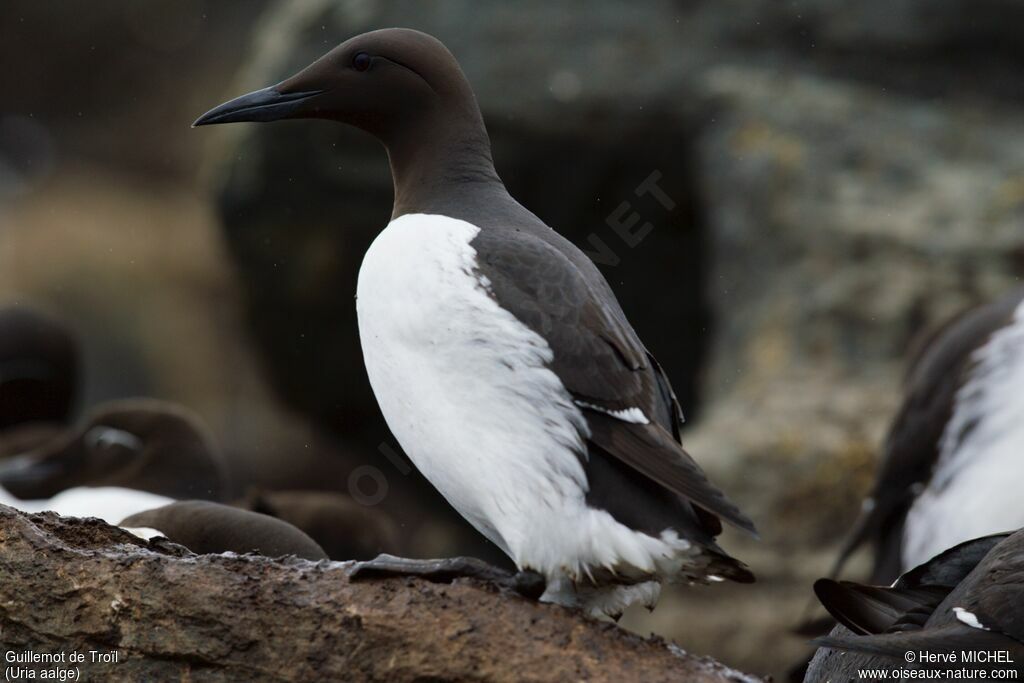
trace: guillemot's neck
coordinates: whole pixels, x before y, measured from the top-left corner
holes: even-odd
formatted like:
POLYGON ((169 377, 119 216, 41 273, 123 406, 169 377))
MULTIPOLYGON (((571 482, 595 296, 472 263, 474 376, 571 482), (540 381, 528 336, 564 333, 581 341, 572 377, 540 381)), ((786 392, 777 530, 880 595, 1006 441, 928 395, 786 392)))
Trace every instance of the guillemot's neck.
POLYGON ((448 215, 454 206, 471 200, 475 196, 508 195, 492 161, 490 141, 475 102, 471 105, 452 110, 437 110, 403 126, 386 143, 394 185, 394 205, 392 219, 411 213, 438 213, 448 215))

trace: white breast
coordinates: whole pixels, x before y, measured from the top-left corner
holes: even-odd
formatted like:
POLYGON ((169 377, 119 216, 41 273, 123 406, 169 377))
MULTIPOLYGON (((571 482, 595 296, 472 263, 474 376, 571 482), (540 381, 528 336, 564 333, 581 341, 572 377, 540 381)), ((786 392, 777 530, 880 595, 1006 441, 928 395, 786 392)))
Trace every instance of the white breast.
POLYGON ((112 525, 118 525, 122 519, 133 514, 165 505, 174 502, 171 498, 143 491, 118 487, 75 487, 64 491, 49 499, 35 500, 22 500, 14 497, 0 487, 0 503, 28 513, 52 511, 64 516, 77 517, 97 517, 112 525))
POLYGON ((419 469, 472 524, 511 555, 520 544, 522 531, 500 523, 502 518, 528 515, 536 505, 561 505, 562 498, 581 498, 586 479, 576 454, 584 450, 579 433, 586 425, 558 378, 544 366, 552 357, 547 343, 498 306, 487 291, 488 282, 476 272, 475 252, 470 243, 480 229, 463 221, 432 215, 407 215, 392 222, 370 246, 360 270, 357 293, 360 336, 370 381, 390 428, 419 469))
POLYGON ((1024 306, 1023 302, 1017 309, 1012 323, 993 334, 989 342, 975 352, 969 377, 957 394, 952 416, 944 431, 934 475, 908 512, 903 540, 903 564, 906 571, 958 543, 982 536, 1024 527, 1024 356, 1024 306))
POLYGON ((518 565, 553 574, 567 568, 572 574, 587 566, 628 564, 653 570, 652 554, 666 552, 661 540, 626 529, 606 513, 585 506, 586 478, 579 458, 585 451, 586 421, 557 376, 545 366, 554 357, 547 342, 498 305, 488 291, 489 283, 476 269, 476 254, 471 242, 480 229, 466 222, 442 216, 421 214, 398 217, 373 241, 359 272, 357 306, 361 341, 369 379, 389 427, 413 462, 450 503, 480 531, 506 551, 518 565))

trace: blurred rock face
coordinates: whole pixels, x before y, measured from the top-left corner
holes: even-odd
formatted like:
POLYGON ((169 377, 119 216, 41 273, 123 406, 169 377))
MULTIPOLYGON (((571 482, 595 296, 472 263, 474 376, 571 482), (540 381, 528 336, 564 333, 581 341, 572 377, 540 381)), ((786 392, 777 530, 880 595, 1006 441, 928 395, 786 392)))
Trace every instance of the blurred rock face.
POLYGON ((65 162, 84 157, 128 168, 137 173, 170 176, 190 170, 197 140, 188 134, 187 113, 201 105, 206 84, 223 82, 225 68, 235 63, 241 31, 236 28, 266 4, 266 0, 153 0, 141 3, 119 0, 95 0, 87 13, 72 15, 60 4, 18 0, 0 3, 0 62, 5 65, 0 81, 5 95, 0 106, 0 202, 29 192, 65 162))
MULTIPOLYGON (((460 60, 478 95, 493 141, 497 168, 516 198, 596 258, 649 349, 662 361, 690 416, 700 403, 700 421, 687 435, 688 448, 759 523, 767 539, 751 563, 771 601, 723 588, 688 595, 689 606, 701 611, 702 629, 677 633, 686 646, 756 671, 782 671, 801 645, 780 646, 783 631, 799 618, 812 578, 825 571, 832 547, 856 512, 884 428, 898 402, 902 360, 917 334, 961 307, 1002 293, 1024 273, 1024 133, 1018 109, 1024 102, 1024 53, 1014 27, 1024 10, 1007 0, 929 2, 691 0, 659 3, 337 2, 283 3, 265 16, 248 70, 227 96, 277 82, 351 35, 386 26, 411 26, 439 36, 460 60), (671 202, 636 189, 653 175, 671 202), (620 227, 636 217, 627 232, 645 237, 630 247, 620 227), (749 629, 733 637, 738 612, 749 629)), ((374 141, 333 123, 295 122, 224 130, 217 194, 223 228, 246 290, 249 322, 280 394, 342 437, 374 447, 388 437, 363 374, 352 297, 361 254, 390 217, 391 193, 385 157, 374 141)), ((670 634, 682 628, 677 615, 664 607, 650 620, 625 623, 670 634)))

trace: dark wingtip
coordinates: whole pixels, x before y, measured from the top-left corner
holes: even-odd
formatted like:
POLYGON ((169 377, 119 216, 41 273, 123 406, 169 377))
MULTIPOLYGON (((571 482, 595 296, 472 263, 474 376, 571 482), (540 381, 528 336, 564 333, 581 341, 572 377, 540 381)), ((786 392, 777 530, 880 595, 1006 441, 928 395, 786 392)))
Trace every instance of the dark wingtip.
POLYGON ((742 512, 733 504, 733 510, 731 515, 723 518, 728 522, 734 526, 746 532, 756 540, 762 540, 761 534, 756 527, 753 521, 742 512))
POLYGON ((753 572, 745 565, 743 563, 739 563, 740 566, 727 577, 734 582, 748 584, 756 583, 757 579, 753 572))
MULTIPOLYGON (((843 609, 850 597, 849 592, 841 583, 830 578, 819 578, 814 583, 812 587, 814 593, 820 603, 836 620, 850 628, 849 624, 845 624, 843 609)), ((858 630, 854 626, 851 630, 858 630)))
POLYGON ((836 581, 830 578, 818 578, 813 585, 813 589, 819 600, 823 600, 823 592, 827 597, 829 589, 830 590, 837 588, 840 584, 836 581))
POLYGON ((832 649, 837 649, 848 650, 855 649, 857 645, 852 639, 836 637, 829 635, 811 639, 809 643, 816 647, 822 647, 832 649))
POLYGON ((757 582, 754 574, 746 564, 730 555, 716 546, 708 549, 711 559, 706 571, 711 576, 710 581, 728 580, 733 582, 747 584, 757 582))

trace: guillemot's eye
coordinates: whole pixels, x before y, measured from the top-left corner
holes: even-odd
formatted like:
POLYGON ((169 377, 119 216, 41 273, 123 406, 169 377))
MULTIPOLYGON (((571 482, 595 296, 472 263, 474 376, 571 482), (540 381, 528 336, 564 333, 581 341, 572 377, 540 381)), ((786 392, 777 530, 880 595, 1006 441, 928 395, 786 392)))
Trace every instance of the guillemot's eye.
POLYGON ((354 55, 352 63, 353 67, 356 71, 363 72, 367 71, 370 68, 372 59, 366 52, 359 52, 354 55))
POLYGON ((101 451, 119 447, 135 453, 141 452, 143 444, 140 438, 131 432, 102 425, 98 425, 88 430, 84 436, 84 440, 88 449, 94 451, 101 451))

